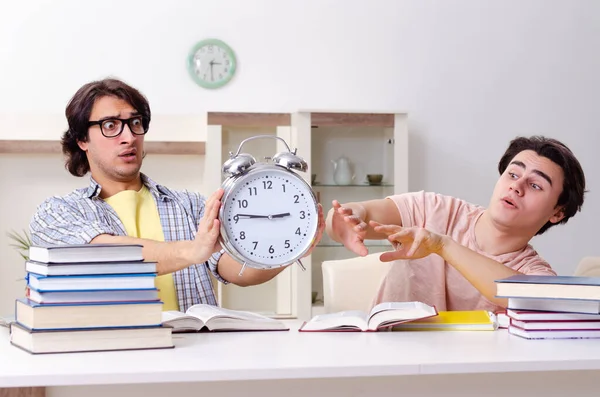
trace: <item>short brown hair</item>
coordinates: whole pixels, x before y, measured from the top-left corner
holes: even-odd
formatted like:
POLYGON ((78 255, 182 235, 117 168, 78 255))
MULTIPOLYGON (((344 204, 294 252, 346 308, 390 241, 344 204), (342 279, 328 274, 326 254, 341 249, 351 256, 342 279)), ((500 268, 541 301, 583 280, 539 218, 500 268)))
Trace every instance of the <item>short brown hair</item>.
POLYGON ((65 112, 68 123, 68 130, 64 132, 61 141, 63 154, 66 156, 65 167, 72 175, 82 177, 90 170, 89 163, 85 152, 78 146, 78 142, 88 142, 89 118, 94 104, 97 99, 107 96, 112 96, 126 101, 141 115, 146 129, 150 123, 151 115, 149 104, 146 98, 136 89, 117 79, 108 78, 102 80, 90 82, 81 87, 69 101, 65 112))
POLYGON ((585 178, 583 170, 579 162, 570 149, 564 144, 558 140, 541 136, 533 136, 531 137, 518 137, 511 141, 507 149, 498 164, 498 171, 502 175, 514 157, 522 151, 531 150, 535 152, 539 155, 547 158, 560 166, 563 171, 564 179, 562 191, 558 199, 557 206, 563 207, 564 218, 558 223, 547 222, 535 235, 540 235, 553 226, 559 224, 564 224, 579 211, 580 211, 584 201, 585 190, 585 178))

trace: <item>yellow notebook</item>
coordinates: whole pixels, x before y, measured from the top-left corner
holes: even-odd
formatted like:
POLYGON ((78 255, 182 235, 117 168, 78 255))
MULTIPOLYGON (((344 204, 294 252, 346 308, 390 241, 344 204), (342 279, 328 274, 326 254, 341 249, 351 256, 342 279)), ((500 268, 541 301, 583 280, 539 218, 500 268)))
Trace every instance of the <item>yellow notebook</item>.
POLYGON ((498 329, 498 324, 496 316, 493 312, 482 310, 477 310, 473 311, 440 311, 437 316, 431 317, 426 319, 408 322, 393 327, 393 331, 409 330, 430 331, 492 331, 498 329))

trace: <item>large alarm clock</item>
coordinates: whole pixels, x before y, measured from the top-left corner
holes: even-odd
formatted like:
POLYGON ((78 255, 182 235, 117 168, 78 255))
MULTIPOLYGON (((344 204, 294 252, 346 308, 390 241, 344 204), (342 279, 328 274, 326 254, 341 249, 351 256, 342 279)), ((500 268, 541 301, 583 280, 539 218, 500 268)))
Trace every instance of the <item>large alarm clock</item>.
POLYGON ((318 203, 311 187, 297 172, 307 172, 307 163, 293 151, 282 138, 271 135, 259 135, 242 140, 235 154, 230 151, 230 157, 223 165, 223 172, 226 177, 222 185, 224 192, 219 213, 220 227, 220 243, 224 250, 232 257, 243 264, 239 275, 242 274, 246 266, 259 269, 270 269, 288 265, 297 262, 304 271, 301 259, 311 247, 318 232, 318 203), (278 153, 264 162, 257 162, 253 156, 247 153, 240 153, 242 147, 247 141, 260 138, 270 138, 282 140, 288 150, 278 153))

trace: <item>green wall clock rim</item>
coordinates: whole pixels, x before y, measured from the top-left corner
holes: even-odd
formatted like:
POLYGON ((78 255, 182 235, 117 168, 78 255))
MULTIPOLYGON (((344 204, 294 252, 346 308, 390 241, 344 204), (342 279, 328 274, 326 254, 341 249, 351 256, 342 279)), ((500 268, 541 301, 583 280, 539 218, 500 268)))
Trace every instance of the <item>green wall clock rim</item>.
POLYGON ((195 83, 204 88, 211 89, 219 88, 230 82, 236 73, 237 65, 237 60, 234 52, 232 48, 222 40, 214 38, 208 38, 199 41, 192 47, 188 54, 187 63, 188 72, 195 83), (232 63, 230 67, 230 71, 224 79, 214 83, 207 82, 199 78, 194 71, 194 67, 193 60, 196 53, 200 48, 207 45, 215 45, 224 49, 230 58, 232 63))

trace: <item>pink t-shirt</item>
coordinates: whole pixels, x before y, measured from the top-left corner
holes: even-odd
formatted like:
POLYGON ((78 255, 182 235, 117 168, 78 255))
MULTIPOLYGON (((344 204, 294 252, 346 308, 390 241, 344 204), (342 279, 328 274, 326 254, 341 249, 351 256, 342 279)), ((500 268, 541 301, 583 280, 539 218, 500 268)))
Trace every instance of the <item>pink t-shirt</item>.
MULTIPOLYGON (((395 202, 401 215, 403 227, 422 227, 436 233, 448 235, 456 242, 524 274, 549 275, 557 275, 548 263, 540 257, 534 249, 529 245, 518 251, 495 256, 487 254, 478 247, 475 237, 475 224, 484 211, 483 207, 477 206, 453 197, 421 191, 388 197, 395 202)), ((421 301, 434 306, 439 310, 500 310, 501 308, 488 300, 455 269, 439 256, 434 254, 421 259, 396 261, 392 265, 379 290, 374 303, 390 301, 421 301)))

